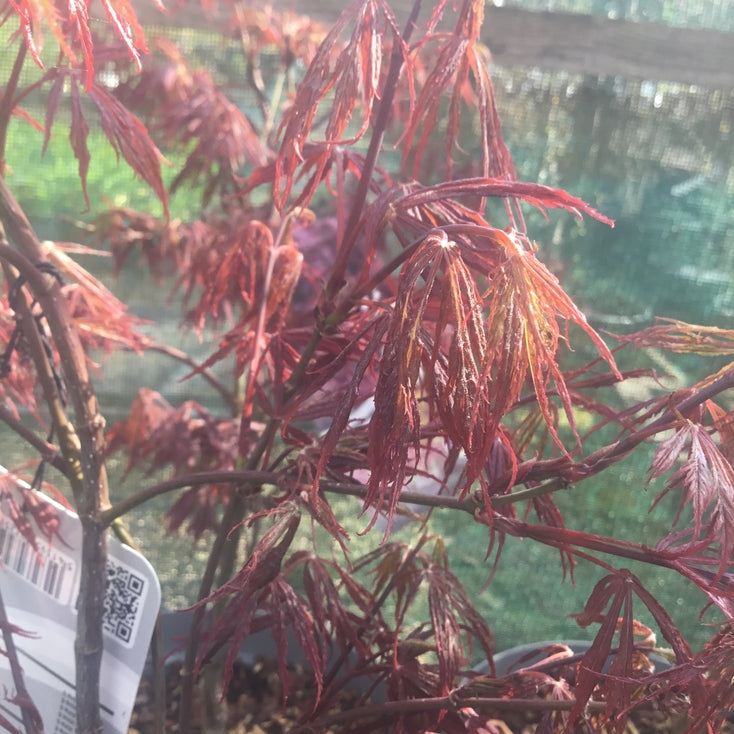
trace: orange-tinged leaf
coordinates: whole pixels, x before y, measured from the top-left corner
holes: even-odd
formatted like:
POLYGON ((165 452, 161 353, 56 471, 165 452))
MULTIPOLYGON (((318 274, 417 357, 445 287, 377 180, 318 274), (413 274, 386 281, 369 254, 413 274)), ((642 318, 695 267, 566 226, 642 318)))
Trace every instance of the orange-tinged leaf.
POLYGON ((692 353, 704 355, 729 355, 734 354, 734 329, 725 329, 713 326, 704 326, 687 323, 672 319, 658 318, 655 325, 636 333, 617 337, 620 342, 633 344, 637 347, 649 347, 668 350, 681 353, 692 353))
MULTIPOLYGON (((78 162, 78 172, 87 209, 91 207, 87 187, 87 177, 91 156, 87 144, 89 125, 84 114, 81 103, 79 91, 76 82, 72 79, 71 88, 71 123, 69 133, 69 138, 75 157, 78 162)), ((63 76, 59 75, 55 87, 63 80, 63 76)))
POLYGON ((529 371, 539 407, 554 441, 565 452, 551 409, 548 395, 552 381, 575 436, 579 440, 572 409, 572 400, 557 362, 556 354, 561 333, 558 319, 575 323, 587 334, 617 377, 621 379, 611 352, 561 287, 559 282, 536 257, 529 244, 520 234, 511 231, 506 237, 507 258, 492 274, 486 297, 490 305, 488 324, 489 339, 487 353, 489 357, 483 368, 493 377, 490 399, 494 406, 492 420, 496 426, 519 396, 524 377, 529 371))
POLYGON ((132 349, 139 353, 148 343, 148 339, 135 330, 146 322, 129 314, 126 305, 120 301, 98 280, 71 258, 67 252, 88 255, 104 255, 108 254, 74 244, 43 241, 42 246, 45 257, 52 263, 62 277, 74 281, 64 285, 63 289, 68 301, 70 312, 78 327, 83 344, 87 349, 100 348, 108 352, 115 348, 122 346, 132 349))
MULTIPOLYGON (((93 83, 95 69, 94 62, 94 47, 90 18, 90 0, 61 0, 55 3, 48 0, 10 0, 9 4, 19 16, 27 45, 35 62, 43 69, 41 57, 42 45, 42 24, 47 25, 58 43, 62 53, 74 67, 79 66, 79 53, 85 68, 85 86, 88 91, 93 83)), ((139 55, 147 52, 143 30, 129 0, 101 0, 108 21, 112 26, 116 35, 122 40, 130 56, 139 67, 139 55)), ((157 0, 153 1, 163 11, 163 5, 157 0)))

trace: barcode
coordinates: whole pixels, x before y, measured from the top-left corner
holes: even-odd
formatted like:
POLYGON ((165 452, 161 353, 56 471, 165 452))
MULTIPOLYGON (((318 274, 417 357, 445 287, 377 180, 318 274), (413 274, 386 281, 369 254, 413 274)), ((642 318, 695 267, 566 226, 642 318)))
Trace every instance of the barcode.
POLYGON ((69 604, 74 580, 75 563, 72 558, 58 549, 52 547, 40 537, 36 537, 37 552, 10 522, 4 519, 0 523, 0 556, 3 566, 62 604, 69 604))
POLYGON ((137 629, 140 611, 147 593, 147 585, 145 579, 128 566, 112 558, 108 558, 107 567, 107 582, 104 606, 103 632, 112 636, 127 647, 131 646, 134 640, 137 629))
MULTIPOLYGON (((36 537, 37 553, 10 521, 3 518, 0 522, 0 560, 5 568, 62 604, 69 605, 74 590, 76 563, 74 559, 55 547, 51 546, 40 537, 36 537)), ((132 645, 137 630, 139 614, 147 592, 147 583, 144 578, 129 566, 113 558, 108 558, 105 600, 104 605, 103 631, 127 647, 132 645)))
POLYGON ((76 705, 75 696, 65 691, 62 691, 58 711, 56 722, 54 729, 54 734, 73 734, 76 730, 76 705))

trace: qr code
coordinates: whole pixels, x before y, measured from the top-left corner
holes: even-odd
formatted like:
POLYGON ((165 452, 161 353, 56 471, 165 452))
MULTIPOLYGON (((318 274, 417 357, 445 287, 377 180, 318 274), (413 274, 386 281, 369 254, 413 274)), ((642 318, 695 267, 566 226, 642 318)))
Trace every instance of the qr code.
POLYGON ((132 569, 126 565, 112 559, 108 559, 106 589, 104 609, 103 631, 128 647, 133 643, 146 590, 146 581, 132 569))

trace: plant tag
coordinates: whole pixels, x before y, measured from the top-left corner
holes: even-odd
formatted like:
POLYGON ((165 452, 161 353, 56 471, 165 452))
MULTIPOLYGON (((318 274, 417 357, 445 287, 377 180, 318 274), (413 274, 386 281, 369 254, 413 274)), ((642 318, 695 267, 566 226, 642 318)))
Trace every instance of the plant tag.
MULTIPOLYGON (((59 517, 58 533, 48 542, 28 512, 25 516, 36 535, 37 553, 12 520, 9 503, 11 497, 23 508, 22 494, 7 481, 0 502, 0 584, 9 622, 34 636, 13 635, 26 686, 43 719, 45 731, 55 734, 72 734, 76 731, 74 642, 76 631, 82 531, 78 516, 49 499, 34 493, 34 498, 51 503, 59 517)), ((108 546, 107 584, 103 632, 104 648, 100 681, 100 705, 105 734, 126 734, 160 604, 160 586, 153 568, 142 555, 109 536, 108 546)), ((11 702, 16 692, 7 658, 0 654, 0 685, 6 692, 5 700, 0 703, 0 712, 23 730, 20 708, 11 702)), ((0 477, 7 471, 0 467, 0 477)))

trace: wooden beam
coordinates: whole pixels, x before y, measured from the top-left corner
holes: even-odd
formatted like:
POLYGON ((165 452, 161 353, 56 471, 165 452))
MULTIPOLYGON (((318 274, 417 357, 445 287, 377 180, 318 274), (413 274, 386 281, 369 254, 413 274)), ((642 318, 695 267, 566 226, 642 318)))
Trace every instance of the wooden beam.
POLYGON ((504 66, 536 66, 545 70, 611 76, 658 81, 671 81, 711 88, 734 88, 734 33, 708 30, 684 29, 645 22, 618 21, 589 15, 525 11, 512 8, 487 7, 482 38, 488 45, 497 64, 504 66))
MULTIPOLYGON (((734 33, 710 30, 684 29, 645 22, 617 21, 595 16, 552 12, 536 12, 487 4, 481 39, 489 46, 495 63, 501 66, 537 67, 544 70, 696 84, 708 88, 734 89, 734 33)), ((158 13, 150 3, 142 3, 138 11, 145 25, 205 28, 209 21, 195 0, 184 0, 167 14, 158 13)), ((344 7, 343 0, 307 0, 296 4, 297 9, 325 23, 333 22, 344 7)), ((393 0, 392 4, 399 20, 406 18, 412 2, 408 0, 393 0)))

